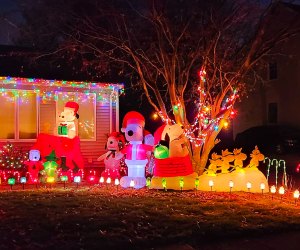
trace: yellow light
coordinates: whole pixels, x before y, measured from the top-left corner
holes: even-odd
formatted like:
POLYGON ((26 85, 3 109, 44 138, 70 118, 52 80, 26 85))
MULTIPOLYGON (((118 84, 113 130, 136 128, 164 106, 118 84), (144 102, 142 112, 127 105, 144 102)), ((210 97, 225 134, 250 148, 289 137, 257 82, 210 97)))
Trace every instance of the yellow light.
POLYGON ((299 191, 300 190, 295 190, 293 195, 295 199, 298 199, 300 194, 299 191))
POLYGON ((205 111, 207 112, 211 109, 209 107, 205 107, 205 111))
POLYGON ((45 180, 49 183, 53 183, 55 179, 54 177, 47 177, 47 180, 45 180))
POLYGON ((155 120, 159 118, 157 117, 159 117, 157 113, 154 113, 152 116, 152 118, 155 120))
POLYGON ((273 184, 273 186, 271 186, 270 190, 272 194, 276 193, 276 188, 273 184))
POLYGON ((223 126, 225 127, 223 128, 227 128, 229 124, 227 121, 224 121, 223 126))
POLYGON ((285 190, 283 186, 282 185, 279 189, 279 194, 283 195, 285 192, 285 190))

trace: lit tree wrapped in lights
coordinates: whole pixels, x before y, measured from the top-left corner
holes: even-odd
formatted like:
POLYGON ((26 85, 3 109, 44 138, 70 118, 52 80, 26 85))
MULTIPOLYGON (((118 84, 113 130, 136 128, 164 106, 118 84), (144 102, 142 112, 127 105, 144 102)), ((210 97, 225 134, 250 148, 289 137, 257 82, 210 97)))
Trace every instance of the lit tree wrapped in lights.
MULTIPOLYGON (((98 77, 101 69, 105 72, 109 71, 130 77, 135 90, 140 88, 155 111, 166 123, 175 123, 183 125, 186 137, 191 142, 190 153, 196 173, 203 173, 210 152, 218 141, 217 136, 222 129, 227 126, 230 118, 236 113, 233 108, 238 96, 247 91, 247 84, 252 84, 261 78, 257 73, 262 60, 273 48, 299 31, 299 24, 296 13, 280 18, 282 6, 279 1, 255 1, 197 0, 183 1, 179 0, 167 1, 126 1, 116 0, 107 5, 104 1, 89 1, 80 8, 81 13, 71 13, 77 10, 77 0, 55 8, 55 3, 39 5, 49 9, 49 15, 57 15, 58 26, 67 28, 60 36, 66 35, 55 51, 44 55, 59 55, 64 52, 64 60, 69 64, 76 62, 74 66, 86 69, 88 76, 98 77), (63 26, 64 20, 68 20, 68 24, 63 26), (279 19, 285 21, 278 24, 279 19)), ((48 48, 48 42, 53 40, 43 34, 39 35, 34 24, 26 29, 32 28, 34 43, 48 48)), ((47 19, 47 15, 39 15, 40 10, 29 8, 30 16, 47 19)), ((57 27, 46 27, 50 30, 57 27)))
POLYGON ((4 170, 22 170, 24 167, 24 162, 28 160, 28 152, 25 152, 10 143, 5 144, 0 151, 0 168, 4 170))

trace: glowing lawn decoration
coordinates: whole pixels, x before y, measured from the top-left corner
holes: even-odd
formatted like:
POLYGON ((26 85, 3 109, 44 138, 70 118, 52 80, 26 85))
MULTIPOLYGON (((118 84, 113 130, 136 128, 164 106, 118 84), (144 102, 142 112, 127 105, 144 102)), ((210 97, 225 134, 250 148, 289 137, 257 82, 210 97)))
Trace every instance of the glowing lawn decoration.
POLYGON ((233 186, 234 188, 234 183, 231 179, 229 182, 230 194, 232 190, 233 186))
POLYGON ((297 205, 297 200, 298 200, 300 195, 299 190, 295 190, 293 194, 293 196, 295 200, 295 205, 297 205))
POLYGON ((167 190, 167 182, 165 178, 163 178, 162 181, 162 185, 165 191, 167 190))
POLYGON ((66 187, 66 183, 68 180, 68 176, 61 176, 61 181, 62 181, 64 185, 64 190, 66 187))
POLYGON ((75 182, 78 189, 79 184, 81 181, 81 176, 75 176, 74 179, 74 184, 75 182))
POLYGON ((13 184, 14 186, 16 181, 15 178, 9 178, 8 181, 9 186, 10 185, 12 191, 13 184))
POLYGON ((198 190, 199 182, 199 178, 196 178, 195 181, 195 189, 198 190))
POLYGON ((210 188, 211 192, 214 185, 214 181, 213 180, 209 180, 208 184, 210 188))
POLYGON ((20 182, 22 185, 22 189, 24 190, 25 189, 25 185, 27 181, 26 177, 22 177, 20 178, 20 182))
POLYGON ((278 191, 281 197, 281 201, 284 194, 285 194, 285 190, 283 186, 282 185, 279 189, 279 191, 278 191))
POLYGON ((134 180, 131 180, 130 183, 130 187, 133 188, 134 188, 135 184, 134 180))
POLYGON ((276 188, 278 185, 278 173, 280 168, 282 168, 283 172, 282 173, 282 182, 284 186, 287 186, 287 181, 286 166, 286 162, 284 160, 272 159, 265 157, 264 161, 265 163, 268 159, 267 172, 267 180, 269 180, 270 172, 270 168, 273 167, 275 168, 275 180, 276 188))
POLYGON ((256 193, 261 193, 260 183, 265 183, 265 190, 269 191, 268 183, 266 178, 264 174, 258 169, 259 163, 264 160, 264 155, 260 153, 260 152, 256 146, 250 155, 251 159, 248 165, 244 165, 243 161, 248 157, 240 151, 243 149, 234 149, 232 153, 227 150, 223 150, 221 155, 213 153, 210 160, 210 164, 206 170, 203 175, 199 176, 200 183, 199 186, 199 190, 210 191, 211 187, 207 184, 210 180, 214 180, 214 190, 220 192, 243 191, 249 191, 247 184, 249 181, 251 184, 251 192, 256 193), (234 184, 234 186, 228 188, 229 183, 231 180, 234 184))
POLYGON ((260 188, 262 192, 262 195, 265 189, 265 184, 263 183, 260 184, 260 188))
POLYGON ((270 191, 272 195, 272 199, 273 201, 273 196, 276 192, 276 188, 273 184, 270 189, 270 191))
MULTIPOLYGON (((146 165, 148 162, 148 158, 152 151, 154 145, 148 145, 143 143, 144 137, 145 118, 139 113, 135 111, 129 111, 125 116, 123 120, 121 131, 125 133, 125 138, 129 143, 121 152, 126 155, 125 162, 128 168, 128 176, 123 176, 120 181, 120 185, 125 188, 127 187, 131 187, 131 181, 133 180, 135 184, 134 188, 138 189, 144 187, 146 184, 145 171, 146 165)), ((151 137, 151 135, 149 134, 146 136, 151 137)), ((149 137, 149 141, 152 141, 149 137)))
POLYGON ((250 192, 250 190, 252 187, 252 186, 251 182, 247 182, 246 187, 247 185, 248 192, 250 192))

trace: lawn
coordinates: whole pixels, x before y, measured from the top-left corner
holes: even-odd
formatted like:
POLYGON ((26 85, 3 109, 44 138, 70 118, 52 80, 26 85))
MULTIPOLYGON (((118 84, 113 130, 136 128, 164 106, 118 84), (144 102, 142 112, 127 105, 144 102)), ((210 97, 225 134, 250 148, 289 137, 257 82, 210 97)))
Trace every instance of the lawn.
POLYGON ((199 246, 205 242, 206 244, 227 238, 237 238, 249 235, 255 236, 288 230, 292 231, 300 229, 300 204, 296 206, 291 194, 286 194, 282 199, 277 194, 272 201, 271 194, 232 193, 199 192, 177 192, 149 190, 117 190, 113 188, 108 189, 104 187, 94 186, 93 187, 67 188, 58 187, 20 190, 12 190, 8 188, 0 190, 0 215, 1 223, 0 232, 1 238, 0 249, 114 249, 152 248, 177 244, 188 244, 192 246, 199 246))

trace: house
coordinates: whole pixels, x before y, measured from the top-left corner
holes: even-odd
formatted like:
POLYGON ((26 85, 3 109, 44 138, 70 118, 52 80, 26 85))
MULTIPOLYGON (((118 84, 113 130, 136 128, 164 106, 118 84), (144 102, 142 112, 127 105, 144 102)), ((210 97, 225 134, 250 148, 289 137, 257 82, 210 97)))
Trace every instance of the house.
MULTIPOLYGON (((300 128, 300 116, 299 114, 300 100, 300 35, 299 33, 290 37, 278 46, 273 49, 270 54, 265 60, 262 71, 260 73, 263 81, 258 82, 252 90, 248 93, 247 97, 243 97, 242 102, 236 105, 238 115, 233 122, 233 131, 234 137, 239 133, 251 127, 263 125, 288 125, 293 127, 300 128)), ((280 15, 274 25, 283 25, 288 19, 293 17, 300 30, 300 5, 281 4, 280 15)))
POLYGON ((0 80, 0 146, 9 142, 28 151, 35 143, 40 133, 53 134, 56 127, 58 116, 63 109, 65 103, 69 101, 76 101, 79 105, 78 133, 80 140, 80 145, 85 167, 100 167, 102 163, 95 161, 99 156, 105 152, 106 136, 110 132, 119 130, 119 94, 123 92, 123 84, 102 83, 36 79, 32 78, 21 78, 2 76, 0 80))

